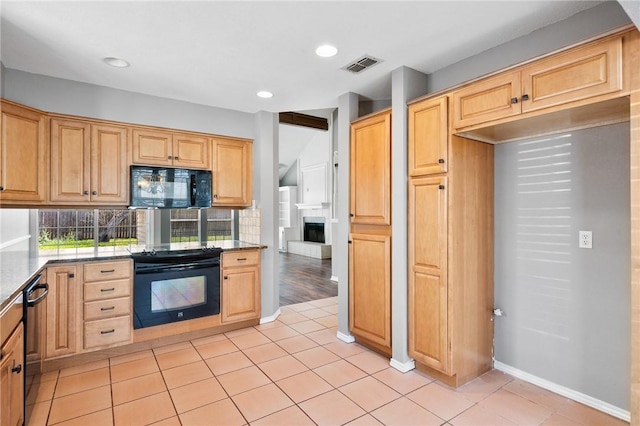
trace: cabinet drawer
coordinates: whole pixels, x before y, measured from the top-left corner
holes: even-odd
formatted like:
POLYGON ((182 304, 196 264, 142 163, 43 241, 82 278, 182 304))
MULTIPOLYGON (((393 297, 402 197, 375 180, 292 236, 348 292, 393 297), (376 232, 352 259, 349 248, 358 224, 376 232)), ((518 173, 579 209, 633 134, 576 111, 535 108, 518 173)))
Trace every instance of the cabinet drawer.
POLYGON ((131 279, 123 279, 119 280, 89 283, 84 283, 84 299, 86 302, 91 301, 123 297, 131 295, 131 279))
POLYGON ((22 320, 23 310, 23 300, 22 295, 18 295, 0 314, 0 346, 8 338, 20 322, 22 320))
POLYGON ((85 349, 111 345, 118 343, 125 343, 131 340, 132 327, 131 322, 131 315, 121 317, 84 322, 84 345, 85 349))
POLYGON ((112 280, 124 278, 130 278, 132 274, 132 266, 130 261, 126 260, 123 261, 88 263, 84 265, 84 282, 112 280))
POLYGON ((128 315, 131 313, 131 297, 122 297, 124 298, 102 300, 100 301, 88 302, 84 303, 84 319, 85 321, 115 317, 119 316, 128 315))
POLYGON ((235 252, 227 252, 222 254, 222 267, 224 268, 240 266, 254 265, 258 265, 260 260, 260 252, 257 250, 242 250, 235 252))

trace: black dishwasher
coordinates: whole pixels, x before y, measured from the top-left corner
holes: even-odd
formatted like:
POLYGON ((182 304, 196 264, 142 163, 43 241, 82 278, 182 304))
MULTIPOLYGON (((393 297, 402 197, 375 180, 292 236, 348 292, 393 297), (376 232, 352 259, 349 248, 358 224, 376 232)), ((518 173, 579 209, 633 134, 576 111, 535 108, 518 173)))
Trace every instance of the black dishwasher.
POLYGON ((42 280, 42 274, 39 274, 31 280, 23 290, 23 327, 25 335, 24 340, 24 349, 23 353, 24 357, 23 363, 24 369, 24 375, 23 373, 24 382, 23 386, 24 392, 24 398, 23 417, 26 425, 26 402, 28 390, 26 385, 27 383, 27 374, 35 374, 28 371, 27 354, 28 346, 29 320, 31 309, 40 303, 46 298, 48 291, 48 284, 39 282, 42 280))

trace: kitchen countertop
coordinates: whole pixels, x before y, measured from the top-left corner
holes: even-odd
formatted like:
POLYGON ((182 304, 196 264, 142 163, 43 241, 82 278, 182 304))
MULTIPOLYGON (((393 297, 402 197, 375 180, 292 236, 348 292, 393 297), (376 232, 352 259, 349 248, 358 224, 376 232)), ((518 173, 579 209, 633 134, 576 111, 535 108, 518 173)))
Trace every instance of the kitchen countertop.
MULTIPOLYGON (((130 258, 130 254, 124 252, 118 253, 110 252, 100 252, 96 255, 92 253, 60 253, 50 256, 40 256, 31 254, 27 251, 0 252, 0 312, 22 292, 23 288, 37 275, 40 270, 48 264, 102 260, 125 259, 130 258)), ((228 251, 255 249, 263 249, 267 246, 248 243, 235 240, 227 240, 223 241, 212 241, 208 247, 218 247, 228 251)), ((171 249, 197 249, 203 246, 198 243, 184 244, 171 245, 171 249)))

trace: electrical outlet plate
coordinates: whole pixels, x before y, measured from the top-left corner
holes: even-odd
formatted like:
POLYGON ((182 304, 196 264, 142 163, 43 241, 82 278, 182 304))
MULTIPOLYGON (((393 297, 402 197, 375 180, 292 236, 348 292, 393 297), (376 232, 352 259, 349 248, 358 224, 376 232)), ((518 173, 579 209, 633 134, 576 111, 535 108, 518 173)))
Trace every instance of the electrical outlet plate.
POLYGON ((590 249, 592 248, 592 231, 579 231, 579 248, 583 248, 590 249))

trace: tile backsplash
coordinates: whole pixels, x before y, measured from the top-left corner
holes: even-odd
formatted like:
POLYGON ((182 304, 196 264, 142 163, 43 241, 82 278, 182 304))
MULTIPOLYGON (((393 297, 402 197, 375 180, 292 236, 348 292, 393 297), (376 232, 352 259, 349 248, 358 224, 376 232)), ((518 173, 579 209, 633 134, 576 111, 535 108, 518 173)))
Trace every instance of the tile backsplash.
POLYGON ((242 241, 255 244, 260 244, 260 238, 261 218, 260 209, 256 208, 251 208, 247 209, 239 210, 239 240, 242 241))

